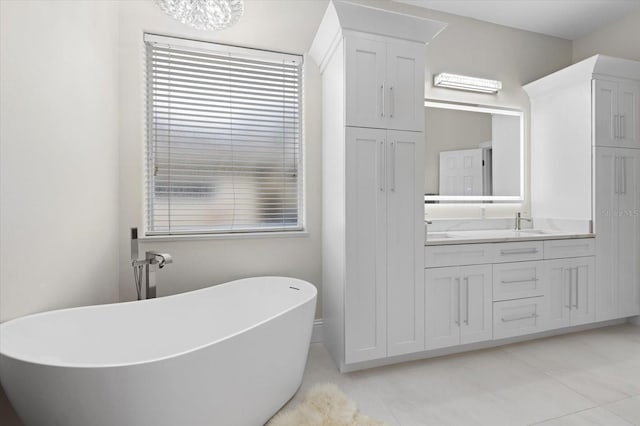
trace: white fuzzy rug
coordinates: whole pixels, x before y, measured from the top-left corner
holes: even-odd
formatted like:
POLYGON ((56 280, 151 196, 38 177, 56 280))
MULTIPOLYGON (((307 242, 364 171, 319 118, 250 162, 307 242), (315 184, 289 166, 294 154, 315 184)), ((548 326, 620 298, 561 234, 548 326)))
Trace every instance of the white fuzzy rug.
POLYGON ((309 390, 300 404, 294 408, 278 413, 268 422, 266 426, 380 426, 385 424, 360 413, 355 403, 347 398, 345 394, 334 384, 329 383, 315 386, 309 390))

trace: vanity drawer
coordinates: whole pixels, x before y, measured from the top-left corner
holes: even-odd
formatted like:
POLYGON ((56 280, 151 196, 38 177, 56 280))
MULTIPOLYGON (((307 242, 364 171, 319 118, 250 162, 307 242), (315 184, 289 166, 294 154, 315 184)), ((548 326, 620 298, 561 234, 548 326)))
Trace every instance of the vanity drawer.
POLYGON ((425 246, 424 267, 437 267, 463 265, 468 265, 492 263, 492 259, 493 249, 492 244, 461 244, 457 245, 425 246))
POLYGON ((544 284, 542 279, 544 275, 543 261, 528 261, 524 262, 493 264, 493 301, 499 301, 539 296, 544 296, 544 284))
POLYGON ((524 242, 494 243, 494 263, 539 260, 543 259, 543 241, 525 241, 524 242))
POLYGON ((576 257, 591 256, 595 255, 595 238, 579 238, 577 239, 551 240, 544 241, 544 259, 550 259, 572 257, 576 257))
POLYGON ((544 297, 532 297, 532 298, 495 302, 493 305, 494 327, 494 339, 498 339, 523 335, 544 331, 544 297))

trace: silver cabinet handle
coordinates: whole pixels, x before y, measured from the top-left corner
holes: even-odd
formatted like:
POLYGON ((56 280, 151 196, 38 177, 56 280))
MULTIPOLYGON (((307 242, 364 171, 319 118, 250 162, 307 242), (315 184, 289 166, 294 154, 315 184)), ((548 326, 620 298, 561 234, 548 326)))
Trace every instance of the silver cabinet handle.
POLYGON ((385 183, 384 185, 385 177, 385 149, 384 144, 385 146, 385 141, 381 139, 379 147, 379 188, 382 193, 385 189, 385 183))
POLYGON ((390 92, 390 115, 389 113, 390 118, 393 118, 395 110, 395 100, 394 89, 392 85, 391 84, 389 88, 390 92))
POLYGON ((381 117, 385 117, 385 83, 383 82, 380 87, 381 95, 381 117))
POLYGON ((620 117, 621 124, 620 125, 620 138, 623 139, 626 137, 626 130, 625 126, 626 118, 625 114, 622 114, 620 117))
POLYGON ((621 183, 620 184, 621 188, 620 193, 625 194, 627 193, 627 183, 626 162, 626 157, 620 157, 620 161, 621 169, 620 175, 621 179, 620 178, 621 183))
POLYGON ((456 325, 460 326, 461 309, 460 302, 460 290, 461 292, 460 278, 456 278, 457 284, 458 304, 457 320, 455 321, 456 325))
POLYGON ((538 248, 526 248, 522 249, 503 249, 499 252, 503 255, 522 254, 534 254, 538 252, 538 248))
POLYGON ((614 181, 615 179, 614 186, 614 193, 619 195, 620 191, 620 172, 619 161, 619 157, 615 156, 617 157, 614 157, 614 176, 615 174, 614 181))
POLYGON ((390 185, 390 189, 391 191, 395 191, 395 185, 396 181, 395 177, 396 171, 396 144, 393 140, 390 144, 390 156, 389 160, 390 178, 391 182, 390 185))
MULTIPOLYGON (((565 271, 569 273, 569 278, 568 282, 569 288, 569 297, 568 306, 567 304, 563 305, 570 310, 572 309, 572 303, 573 299, 572 290, 572 279, 571 281, 572 267, 567 270, 564 268, 562 268, 562 282, 563 288, 567 282, 565 279, 565 271)), ((564 288, 563 290, 563 296, 564 294, 564 288)))
POLYGON ((533 279, 515 280, 502 280, 501 283, 504 284, 527 283, 525 282, 536 282, 540 280, 537 278, 531 278, 533 279))
POLYGON ((576 299, 575 307, 577 311, 579 308, 579 268, 575 266, 575 301, 576 299))
POLYGON ((503 318, 500 320, 503 322, 509 322, 527 319, 533 319, 538 317, 539 315, 535 313, 533 313, 533 314, 525 316, 516 317, 512 318, 507 318, 509 319, 503 318))
POLYGON ((466 325, 469 325, 469 279, 470 278, 466 277, 464 278, 465 282, 465 303, 466 307, 465 322, 466 325))
POLYGON ((619 132, 620 124, 619 115, 617 114, 614 115, 613 125, 613 129, 614 137, 615 139, 619 138, 619 132))

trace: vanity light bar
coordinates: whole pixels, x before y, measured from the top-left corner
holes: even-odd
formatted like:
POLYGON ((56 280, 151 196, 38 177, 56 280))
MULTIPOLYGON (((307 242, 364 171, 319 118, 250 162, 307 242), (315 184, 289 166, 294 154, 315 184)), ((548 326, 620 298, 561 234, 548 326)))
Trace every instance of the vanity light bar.
POLYGON ((465 90, 487 93, 496 93, 502 89, 502 81, 486 79, 447 73, 441 73, 434 76, 434 86, 465 90))

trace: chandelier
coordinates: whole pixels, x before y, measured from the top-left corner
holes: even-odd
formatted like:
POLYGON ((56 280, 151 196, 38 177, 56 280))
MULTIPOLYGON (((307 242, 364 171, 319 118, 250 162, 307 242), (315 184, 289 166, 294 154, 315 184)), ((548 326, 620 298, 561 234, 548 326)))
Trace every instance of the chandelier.
POLYGON ((155 0, 159 7, 170 16, 184 24, 200 30, 221 30, 233 26, 243 14, 244 8, 243 0, 155 0))

